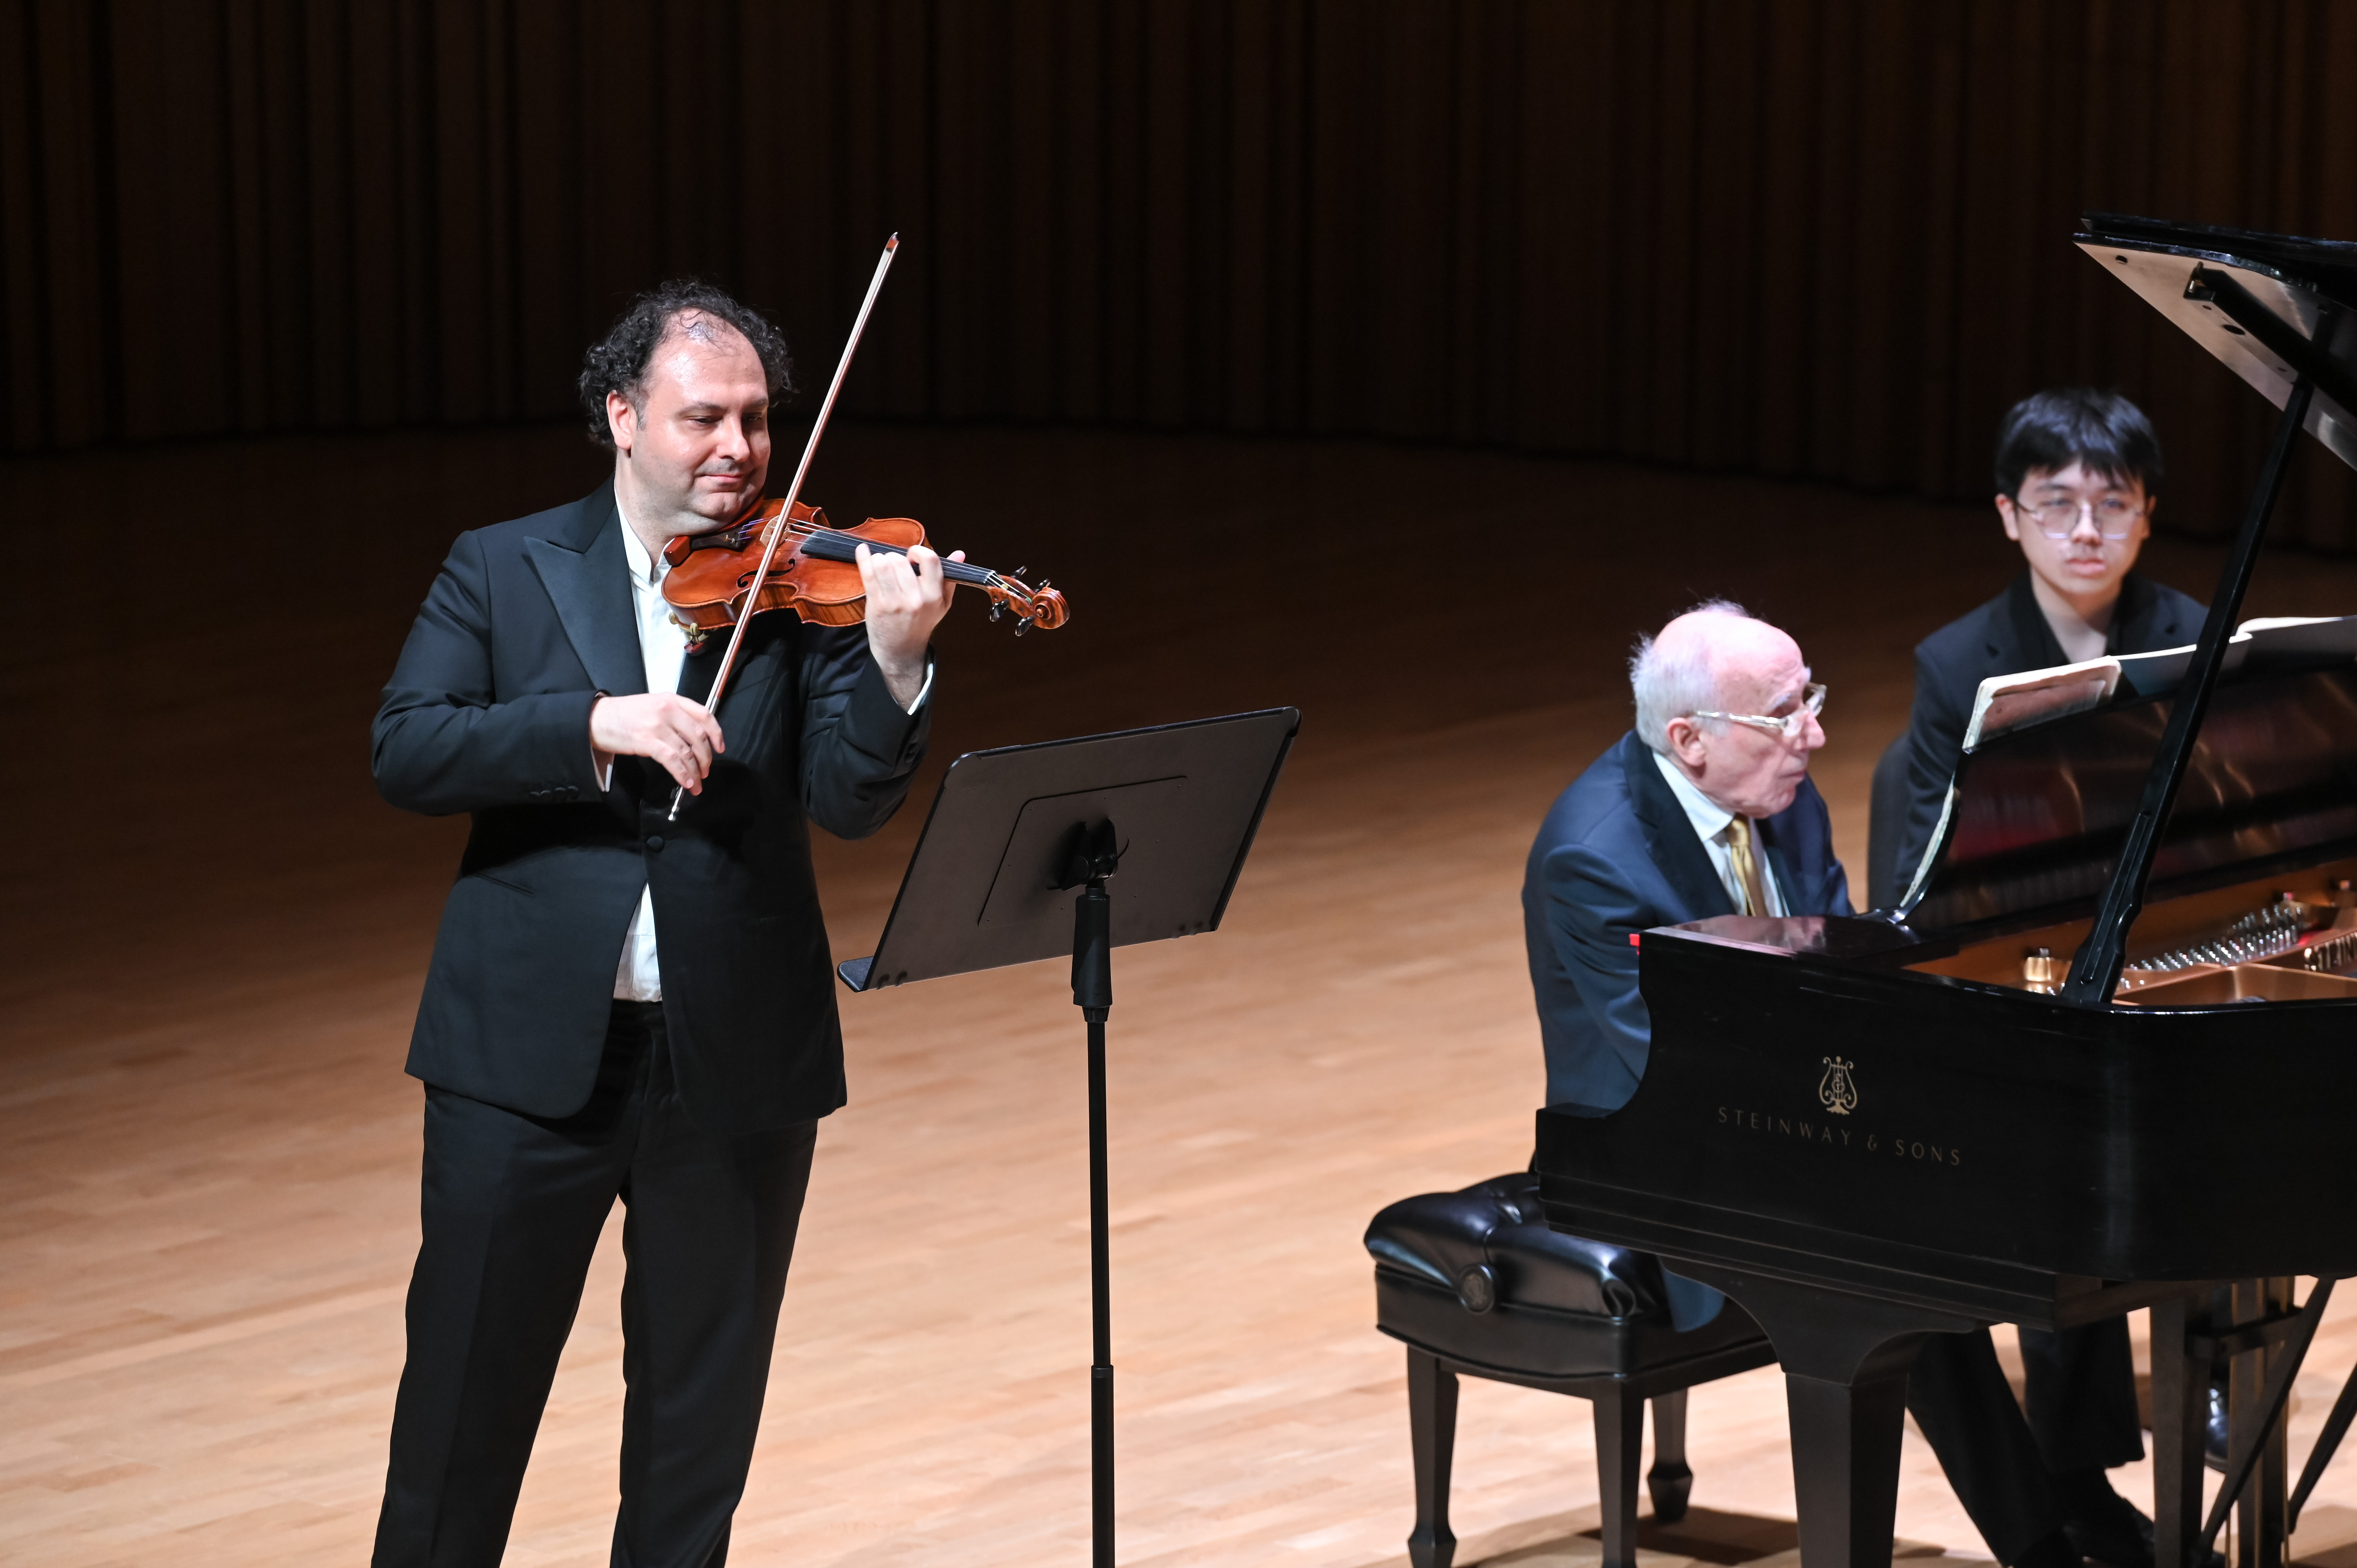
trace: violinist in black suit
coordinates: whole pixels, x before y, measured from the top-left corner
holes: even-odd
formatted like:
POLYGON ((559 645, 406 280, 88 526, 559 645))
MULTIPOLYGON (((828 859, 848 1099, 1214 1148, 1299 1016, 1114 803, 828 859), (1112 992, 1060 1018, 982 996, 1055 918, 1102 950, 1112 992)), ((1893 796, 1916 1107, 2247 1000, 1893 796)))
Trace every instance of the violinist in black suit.
MULTIPOLYGON (((1927 637, 1916 649, 1917 684, 1907 748, 1908 804, 1894 888, 1875 890, 1884 903, 1902 893, 1932 843, 1982 680, 2117 654, 2155 651, 2195 641, 2206 612, 2196 600, 2133 572, 2165 477, 2161 447, 2145 413, 2118 393, 2066 387, 2040 392, 2015 404, 2001 424, 1995 461, 1996 508, 2007 536, 2020 547, 2026 569, 2001 595, 1927 637)), ((2058 1331, 2020 1328, 2027 1413, 2043 1480, 2030 1475, 2017 1444, 1991 1442, 1992 1429, 1932 1433, 1969 1506, 1979 1492, 2050 1492, 2076 1550, 2119 1568, 2151 1568, 2152 1524, 2112 1488, 2105 1471, 2143 1457, 2129 1336, 2124 1318, 2058 1331)), ((1983 1334, 1939 1342, 1939 1371, 1959 1388, 2000 1379, 1983 1334)))
POLYGON ((706 707, 722 639, 694 654, 661 595, 667 542, 727 525, 760 499, 770 456, 769 407, 790 384, 785 343, 771 325, 718 290, 690 282, 643 295, 589 354, 580 384, 594 434, 615 452, 612 481, 581 500, 460 536, 429 590, 372 727, 374 776, 388 802, 421 813, 471 813, 472 832, 442 918, 407 1063, 425 1086, 421 1243, 407 1302, 407 1344, 374 1557, 378 1565, 494 1564, 502 1553, 527 1459, 598 1234, 617 1197, 625 1204, 625 1411, 612 1562, 640 1568, 710 1568, 726 1561, 731 1516, 745 1483, 819 1120, 845 1101, 830 954, 809 854, 808 822, 849 838, 875 832, 896 811, 923 751, 931 675, 928 641, 952 595, 933 553, 864 559, 866 626, 828 630, 775 613, 754 620, 717 708, 706 707))

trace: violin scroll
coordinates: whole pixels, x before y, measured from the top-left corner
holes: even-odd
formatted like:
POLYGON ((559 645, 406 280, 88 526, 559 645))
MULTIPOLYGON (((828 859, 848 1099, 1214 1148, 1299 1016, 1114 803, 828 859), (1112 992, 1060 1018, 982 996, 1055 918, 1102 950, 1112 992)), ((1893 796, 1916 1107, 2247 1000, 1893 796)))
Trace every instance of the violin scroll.
POLYGON ((1020 636, 1029 629, 1052 630, 1063 625, 1070 616, 1064 596, 1044 581, 1036 588, 1029 587, 1015 575, 990 573, 988 581, 978 585, 991 602, 990 618, 996 621, 1004 611, 1011 610, 1017 618, 1016 635, 1020 636))

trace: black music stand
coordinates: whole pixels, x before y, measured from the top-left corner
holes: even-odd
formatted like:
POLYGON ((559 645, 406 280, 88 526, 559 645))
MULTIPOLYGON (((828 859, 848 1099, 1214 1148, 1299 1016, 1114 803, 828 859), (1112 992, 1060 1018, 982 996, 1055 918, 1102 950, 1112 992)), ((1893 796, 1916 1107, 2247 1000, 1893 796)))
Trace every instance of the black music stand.
POLYGON ((964 754, 949 767, 874 956, 840 964, 840 976, 856 992, 1071 954, 1072 995, 1087 1026, 1093 1328, 1092 1381, 1093 1565, 1114 1568, 1113 1371, 1111 1368, 1104 1028, 1111 1004, 1111 948, 1217 929, 1300 721, 1297 709, 1279 708, 1169 725, 964 754), (1117 910, 1106 885, 1117 873, 1123 896, 1117 910))

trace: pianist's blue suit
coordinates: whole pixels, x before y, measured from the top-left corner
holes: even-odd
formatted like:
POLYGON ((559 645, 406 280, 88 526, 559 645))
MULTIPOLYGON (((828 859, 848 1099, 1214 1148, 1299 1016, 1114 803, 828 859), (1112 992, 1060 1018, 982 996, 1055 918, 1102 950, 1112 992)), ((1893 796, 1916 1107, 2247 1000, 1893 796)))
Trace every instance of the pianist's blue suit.
MULTIPOLYGON (((1631 933, 1736 911, 1688 817, 1643 743, 1631 731, 1607 751, 1560 795, 1543 823, 1528 857, 1523 893, 1526 942, 1545 1054, 1547 1104, 1574 1102, 1607 1111, 1619 1109, 1635 1094, 1650 1051, 1650 1019, 1638 986, 1638 956, 1631 933)), ((1850 914, 1846 875, 1832 849, 1828 811, 1813 783, 1805 780, 1789 809, 1758 824, 1759 836, 1788 910, 1794 914, 1850 914)), ((1718 1311, 1718 1293, 1673 1275, 1668 1283, 1673 1321, 1683 1330, 1708 1322, 1718 1311)))
MULTIPOLYGON (((1541 827, 1528 858, 1523 897, 1527 948, 1545 1052, 1547 1103, 1575 1102, 1608 1111, 1620 1108, 1635 1093, 1648 1058, 1651 1022, 1638 986, 1638 955, 1631 933, 1736 912, 1690 821, 1642 742, 1631 731, 1607 751, 1560 795, 1541 827)), ((1844 870, 1833 853, 1828 811, 1813 783, 1804 780, 1792 806, 1757 827, 1789 913, 1852 914, 1844 870)))

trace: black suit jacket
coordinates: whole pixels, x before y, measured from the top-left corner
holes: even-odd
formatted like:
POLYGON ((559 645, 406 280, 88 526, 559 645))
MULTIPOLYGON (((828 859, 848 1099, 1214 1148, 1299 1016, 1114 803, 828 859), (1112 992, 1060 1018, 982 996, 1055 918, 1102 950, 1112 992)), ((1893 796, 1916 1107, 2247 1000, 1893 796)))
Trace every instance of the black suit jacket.
MULTIPOLYGON (((849 839, 875 832, 899 807, 921 756, 931 702, 913 718, 892 700, 860 628, 820 628, 774 612, 752 622, 718 714, 727 746, 676 822, 666 821, 674 784, 660 768, 635 757, 616 758, 609 789, 599 790, 587 726, 594 697, 646 691, 619 516, 609 486, 569 505, 461 535, 442 567, 404 647, 373 725, 373 775, 393 805, 429 814, 472 813, 473 829, 442 918, 413 1037, 407 1070, 432 1084, 537 1116, 563 1117, 587 1103, 598 1067, 622 942, 643 889, 651 885, 670 1048, 683 1105, 705 1130, 725 1135, 825 1115, 846 1098, 830 953, 810 859, 807 821, 849 839)), ((709 692, 719 639, 683 664, 683 694, 709 692)))
MULTIPOLYGON (((2070 662, 2036 602, 2027 569, 2002 594, 1929 636, 1916 649, 1916 682, 1909 740, 1908 807, 1897 869, 1901 893, 1911 882, 1935 828, 1962 753, 1963 741, 1980 682, 1990 677, 2055 667, 2070 662)), ((2104 651, 2111 654, 2145 653, 2190 644, 2199 637, 2206 607, 2186 595, 2131 573, 2125 579, 2104 651)))

